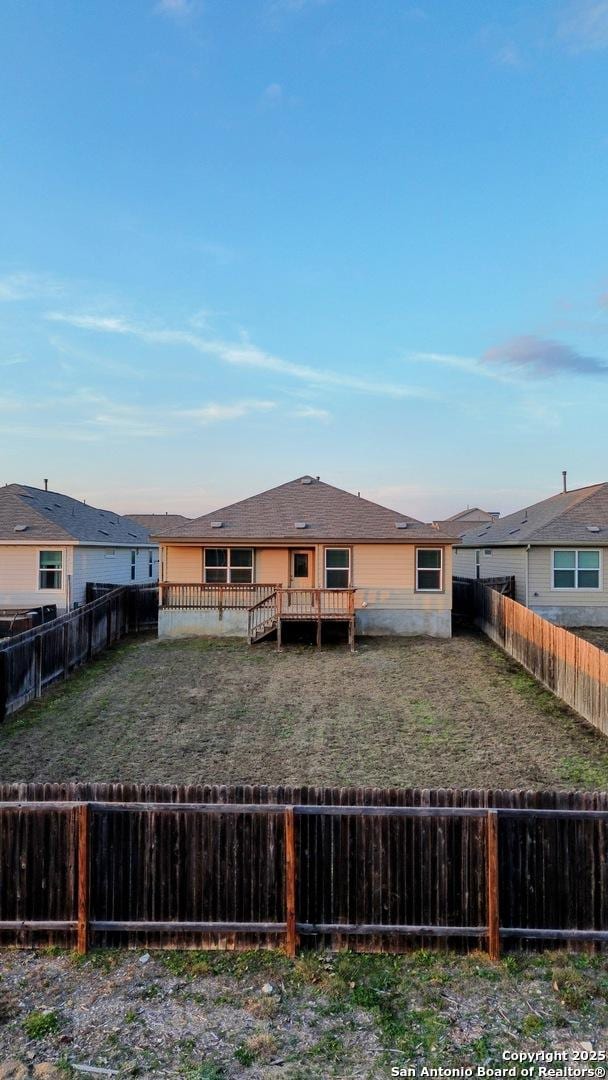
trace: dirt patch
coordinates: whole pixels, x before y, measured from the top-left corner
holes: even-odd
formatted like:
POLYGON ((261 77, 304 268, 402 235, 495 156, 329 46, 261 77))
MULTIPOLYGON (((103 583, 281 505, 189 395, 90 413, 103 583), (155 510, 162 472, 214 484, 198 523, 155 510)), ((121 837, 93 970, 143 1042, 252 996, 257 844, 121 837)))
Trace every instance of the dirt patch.
POLYGON ((278 655, 271 644, 250 648, 241 641, 194 639, 166 642, 141 638, 121 645, 0 727, 0 776, 4 780, 61 780, 413 786, 608 788, 608 743, 481 636, 467 634, 450 639, 366 639, 352 656, 342 645, 318 651, 308 646, 290 646, 278 655))
POLYGON ((277 953, 210 954, 196 953, 95 953, 83 960, 67 954, 4 952, 0 992, 8 1007, 0 1021, 0 1061, 14 1057, 34 1068, 37 1062, 55 1062, 66 1076, 77 1077, 74 1064, 113 1070, 118 1076, 179 1077, 202 1080, 286 1078, 290 1080, 347 1076, 377 1078, 390 1076, 391 1066, 503 1066, 502 1051, 576 1050, 584 1046, 605 1050, 608 1018, 608 960, 600 957, 548 953, 536 956, 512 955, 495 965, 479 954, 463 957, 417 952, 408 956, 308 955, 291 963, 277 953))
POLYGON ((608 652, 608 628, 604 627, 575 627, 569 628, 572 632, 604 650, 608 652))

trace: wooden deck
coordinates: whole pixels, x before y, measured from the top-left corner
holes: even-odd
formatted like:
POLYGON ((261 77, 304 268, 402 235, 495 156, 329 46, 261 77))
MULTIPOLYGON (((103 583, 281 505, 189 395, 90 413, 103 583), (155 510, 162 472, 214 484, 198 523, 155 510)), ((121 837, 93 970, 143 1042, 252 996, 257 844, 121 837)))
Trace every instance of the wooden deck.
POLYGON ((282 623, 307 622, 316 624, 316 643, 321 646, 323 623, 347 622, 349 647, 354 650, 355 624, 355 588, 337 589, 315 588, 294 589, 272 584, 235 584, 231 585, 192 583, 186 584, 160 583, 160 607, 173 608, 228 610, 248 610, 248 638, 251 645, 262 640, 276 631, 278 650, 282 643, 282 623))

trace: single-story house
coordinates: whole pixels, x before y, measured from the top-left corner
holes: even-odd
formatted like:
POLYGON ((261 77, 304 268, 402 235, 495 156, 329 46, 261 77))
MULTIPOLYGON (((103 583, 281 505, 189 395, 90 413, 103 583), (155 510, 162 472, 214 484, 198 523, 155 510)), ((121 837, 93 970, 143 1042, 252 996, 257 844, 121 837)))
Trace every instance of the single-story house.
POLYGON ((151 540, 148 531, 140 525, 109 510, 99 509, 60 493, 13 483, 0 488, 0 609, 19 609, 55 604, 59 615, 84 602, 86 582, 122 584, 135 583, 156 583, 158 579, 158 547, 151 540))
POLYGON ((478 507, 468 508, 459 512, 446 519, 433 522, 440 527, 454 532, 461 537, 466 533, 478 527, 480 528, 499 519, 500 515, 499 511, 486 511, 478 507))
POLYGON ((276 630, 281 620, 317 621, 319 642, 322 622, 331 619, 350 620, 353 634, 426 634, 442 637, 451 636, 452 578, 452 546, 458 536, 330 485, 308 474, 275 488, 204 515, 174 530, 160 532, 154 536, 160 546, 160 595, 159 630, 160 636, 232 634, 255 640, 276 630))
POLYGON ((546 618, 563 626, 608 625, 608 482, 569 491, 564 491, 482 527, 466 533, 454 553, 454 575, 479 579, 507 575, 515 577, 515 599, 546 618))

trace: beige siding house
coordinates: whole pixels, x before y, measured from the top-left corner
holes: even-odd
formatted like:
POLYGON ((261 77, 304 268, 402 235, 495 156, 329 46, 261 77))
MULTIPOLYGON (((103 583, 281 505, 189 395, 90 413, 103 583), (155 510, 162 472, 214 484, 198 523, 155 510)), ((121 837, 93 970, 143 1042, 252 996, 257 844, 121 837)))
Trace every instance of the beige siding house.
POLYGON ((558 494, 499 520, 466 533, 454 553, 454 574, 477 579, 511 574, 515 577, 516 599, 546 618, 565 626, 589 625, 608 626, 608 482, 558 494))
POLYGON ((452 544, 457 534, 419 521, 332 486, 310 476, 305 476, 194 520, 174 530, 155 536, 160 546, 161 605, 158 628, 161 636, 222 633, 258 637, 275 631, 277 618, 321 621, 353 618, 353 627, 359 634, 427 634, 446 637, 451 635, 452 544), (275 622, 261 617, 272 606, 264 600, 275 591, 275 622), (255 632, 258 605, 262 635, 255 632))
POLYGON ((62 494, 18 484, 11 484, 0 488, 0 610, 12 611, 55 604, 58 615, 85 601, 86 582, 125 584, 133 582, 156 582, 158 578, 158 548, 151 541, 148 531, 136 523, 111 511, 96 508, 62 494))

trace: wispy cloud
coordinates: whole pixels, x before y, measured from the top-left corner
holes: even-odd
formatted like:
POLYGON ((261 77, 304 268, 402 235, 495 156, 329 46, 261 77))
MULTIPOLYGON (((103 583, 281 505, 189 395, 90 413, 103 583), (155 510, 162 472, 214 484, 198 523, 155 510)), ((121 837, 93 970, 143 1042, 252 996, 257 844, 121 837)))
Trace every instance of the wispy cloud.
POLYGON ((281 84, 275 82, 268 85, 261 94, 260 101, 261 106, 265 108, 277 108, 283 103, 284 97, 284 93, 281 84))
POLYGON ((0 359, 0 367, 9 367, 16 366, 24 364, 28 362, 26 358, 22 357, 12 357, 14 358, 0 359))
POLYGON ((271 371, 277 374, 307 382, 309 385, 328 386, 393 398, 427 398, 437 396, 422 388, 371 380, 357 376, 295 363, 269 353, 253 344, 244 336, 238 342, 229 342, 213 338, 207 338, 190 331, 147 328, 128 322, 122 318, 84 314, 72 314, 54 311, 47 313, 46 318, 52 321, 91 331, 131 336, 150 344, 185 346, 227 365, 271 371))
POLYGON ((192 0, 158 0, 154 10, 158 14, 178 18, 182 18, 193 13, 194 7, 192 0))
POLYGON ((531 335, 515 337, 500 345, 487 350, 483 355, 482 359, 487 365, 518 372, 535 378, 549 378, 564 374, 587 375, 608 375, 608 363, 601 359, 584 355, 572 347, 553 340, 543 339, 531 335))
POLYGON ((511 44, 507 44, 499 49, 494 58, 496 63, 500 66, 507 67, 516 68, 521 66, 521 54, 515 45, 511 44))
POLYGON ((0 302, 10 302, 41 298, 48 298, 52 296, 58 296, 66 292, 63 284, 48 276, 27 272, 13 272, 0 277, 0 302))
POLYGON ((328 422, 331 418, 331 413, 325 409, 307 405, 295 409, 292 415, 297 418, 315 420, 323 422, 328 422))
POLYGON ((500 371, 484 365, 478 358, 431 352, 410 352, 405 355, 408 362, 436 365, 454 369, 473 376, 513 384, 519 381, 500 371))
POLYGON ((211 403, 196 408, 177 410, 175 414, 180 417, 186 417, 205 425, 213 423, 235 420, 257 412, 265 412, 275 409, 277 405, 275 401, 259 400, 246 400, 228 404, 211 403))
POLYGON ((312 9, 324 6, 332 2, 332 0, 268 0, 267 5, 267 13, 272 16, 277 16, 300 13, 312 9))
POLYGON ((558 37, 574 50, 578 52, 602 50, 608 48, 608 0, 571 0, 562 10, 561 16, 558 24, 558 37))

